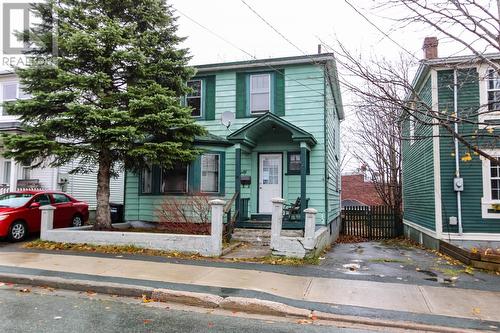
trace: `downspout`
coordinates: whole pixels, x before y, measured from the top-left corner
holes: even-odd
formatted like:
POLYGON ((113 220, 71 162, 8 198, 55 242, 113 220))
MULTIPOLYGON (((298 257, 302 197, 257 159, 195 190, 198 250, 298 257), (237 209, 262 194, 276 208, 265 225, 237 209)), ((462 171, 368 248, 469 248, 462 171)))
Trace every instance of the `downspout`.
MULTIPOLYGON (((459 166, 460 159, 459 152, 458 131, 458 83, 457 70, 455 67, 454 72, 454 109, 455 119, 454 128, 455 136, 454 140, 455 148, 455 177, 460 179, 460 164, 459 166)), ((461 192, 456 190, 457 206, 457 213, 458 227, 458 231, 460 235, 463 233, 462 223, 461 200, 461 192)))

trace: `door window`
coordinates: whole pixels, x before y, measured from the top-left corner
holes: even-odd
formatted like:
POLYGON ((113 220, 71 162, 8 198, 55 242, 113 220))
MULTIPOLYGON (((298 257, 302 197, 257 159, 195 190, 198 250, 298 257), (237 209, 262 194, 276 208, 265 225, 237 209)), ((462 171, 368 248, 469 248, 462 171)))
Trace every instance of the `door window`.
POLYGON ((277 159, 271 159, 265 158, 263 161, 262 174, 263 172, 262 179, 262 183, 271 185, 274 184, 278 184, 279 182, 279 160, 277 159))

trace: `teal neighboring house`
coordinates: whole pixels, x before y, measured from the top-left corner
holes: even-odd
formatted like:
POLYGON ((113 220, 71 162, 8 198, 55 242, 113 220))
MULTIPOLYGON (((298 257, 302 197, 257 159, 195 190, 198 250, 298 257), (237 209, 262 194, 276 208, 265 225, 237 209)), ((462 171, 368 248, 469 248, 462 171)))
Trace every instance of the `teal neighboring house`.
MULTIPOLYGON (((499 246, 500 240, 500 167, 491 164, 490 160, 479 156, 459 142, 457 151, 453 139, 448 131, 439 125, 420 125, 414 117, 423 117, 423 114, 413 114, 403 122, 403 135, 410 139, 403 142, 403 194, 405 235, 429 247, 439 248, 439 240, 465 247, 499 246)), ((490 140, 479 134, 498 133, 500 129, 500 74, 491 68, 490 63, 500 63, 500 54, 487 54, 487 61, 481 60, 474 56, 461 56, 445 58, 437 58, 437 40, 432 38, 424 43, 426 58, 421 63, 414 81, 415 90, 423 101, 434 111, 439 111, 445 119, 457 111, 458 116, 467 120, 458 124, 458 132, 492 156, 500 158, 500 142, 490 140)))
POLYGON ((195 92, 186 97, 186 103, 192 107, 192 116, 209 131, 207 136, 196 138, 195 144, 204 150, 203 154, 189 165, 178 165, 172 170, 162 170, 158 168, 138 175, 127 171, 125 195, 125 220, 130 221, 157 221, 156 209, 168 198, 181 197, 201 193, 229 200, 236 194, 234 207, 239 213, 236 226, 248 228, 257 227, 270 227, 272 198, 281 197, 288 203, 296 203, 299 208, 297 216, 284 221, 284 228, 302 228, 304 223, 303 210, 308 207, 315 208, 318 212, 316 220, 319 225, 329 225, 332 233, 337 233, 340 221, 340 141, 339 130, 340 122, 344 117, 335 61, 332 54, 313 55, 204 65, 196 66, 197 75, 188 83, 195 92))

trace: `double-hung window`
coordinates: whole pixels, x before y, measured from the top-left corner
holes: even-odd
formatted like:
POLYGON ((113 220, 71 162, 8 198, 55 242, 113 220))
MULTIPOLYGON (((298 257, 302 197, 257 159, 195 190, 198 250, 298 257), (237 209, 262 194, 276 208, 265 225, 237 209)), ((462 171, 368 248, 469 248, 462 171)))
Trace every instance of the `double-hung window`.
MULTIPOLYGON (((17 82, 6 82, 2 84, 1 85, 1 95, 0 104, 1 104, 5 102, 12 102, 16 100, 17 99, 26 99, 30 98, 30 95, 28 94, 23 90, 21 85, 17 82)), ((3 110, 2 106, 0 105, 0 110, 2 110, 2 114, 6 114, 3 110)))
POLYGON ((490 169, 491 195, 491 199, 494 200, 500 200, 500 166, 499 164, 495 164, 490 162, 490 169))
POLYGON ((188 166, 183 163, 176 163, 172 169, 161 169, 160 184, 160 193, 163 194, 169 193, 176 194, 188 193, 188 166))
POLYGON ((494 70, 490 69, 488 72, 488 84, 487 88, 488 102, 488 111, 500 111, 500 77, 498 73, 494 70))
POLYGON ((254 74, 250 75, 250 89, 249 93, 250 97, 250 113, 253 114, 265 113, 270 111, 271 99, 271 76, 268 72, 264 74, 254 74))
POLYGON ((202 100, 203 80, 192 80, 187 83, 189 88, 193 91, 186 96, 186 105, 190 107, 192 110, 191 116, 195 117, 202 117, 202 100))
POLYGON ((201 158, 201 181, 200 188, 201 192, 206 193, 219 193, 219 183, 220 161, 220 154, 204 154, 201 158))

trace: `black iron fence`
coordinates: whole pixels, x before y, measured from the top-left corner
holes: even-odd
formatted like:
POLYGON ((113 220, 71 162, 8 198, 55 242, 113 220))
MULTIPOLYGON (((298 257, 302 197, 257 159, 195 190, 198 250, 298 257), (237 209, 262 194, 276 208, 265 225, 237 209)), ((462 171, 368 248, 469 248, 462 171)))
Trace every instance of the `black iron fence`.
POLYGON ((394 209, 388 206, 351 206, 342 208, 342 223, 341 234, 346 235, 359 237, 371 240, 394 238, 402 234, 400 219, 394 209))

